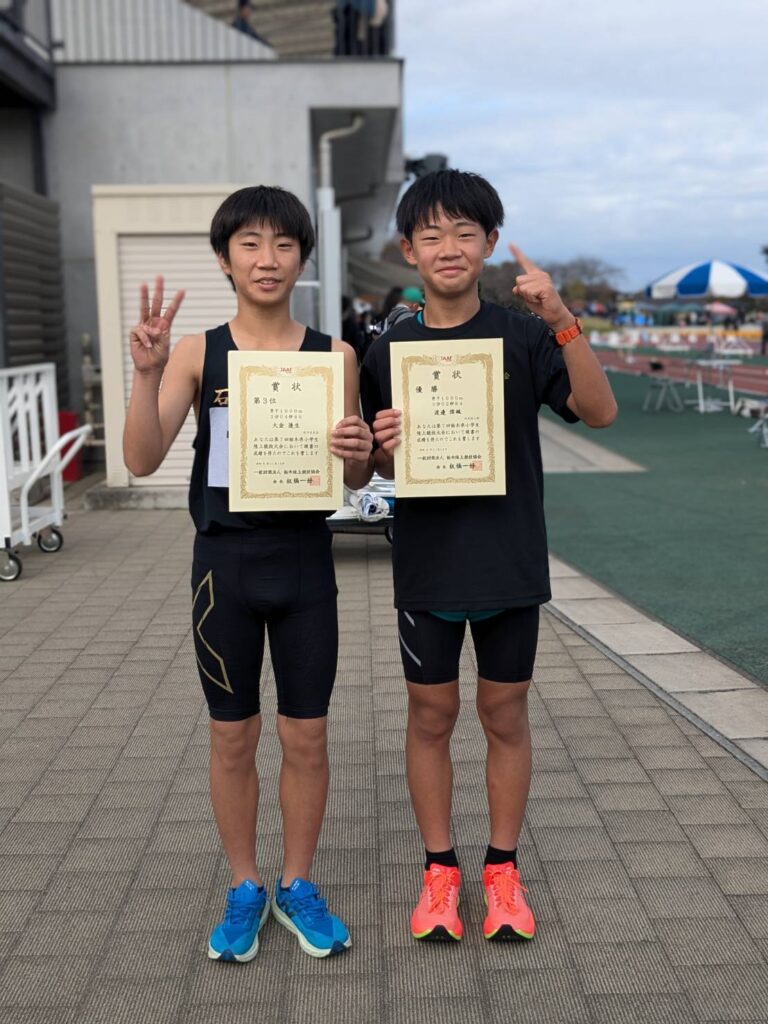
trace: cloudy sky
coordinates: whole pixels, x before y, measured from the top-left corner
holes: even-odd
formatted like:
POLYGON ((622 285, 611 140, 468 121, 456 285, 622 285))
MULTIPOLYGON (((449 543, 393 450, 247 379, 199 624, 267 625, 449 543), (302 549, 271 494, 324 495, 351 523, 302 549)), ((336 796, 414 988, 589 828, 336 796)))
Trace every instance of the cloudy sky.
POLYGON ((599 256, 625 270, 624 286, 636 287, 683 263, 717 256, 768 271, 760 247, 768 242, 768 0, 472 0, 398 0, 397 52, 406 59, 405 140, 408 156, 443 151, 453 166, 485 174, 499 190, 508 215, 501 242, 514 240, 537 259, 566 259, 579 255, 599 256))

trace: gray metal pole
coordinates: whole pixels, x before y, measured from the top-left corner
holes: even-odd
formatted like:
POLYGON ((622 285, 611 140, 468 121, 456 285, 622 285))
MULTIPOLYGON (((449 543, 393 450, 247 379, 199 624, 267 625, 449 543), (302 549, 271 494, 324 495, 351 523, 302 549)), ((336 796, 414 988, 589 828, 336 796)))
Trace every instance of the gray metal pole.
POLYGON ((341 212, 336 205, 333 185, 331 144, 334 140, 347 137, 359 131, 365 123, 363 115, 356 115, 350 125, 322 133, 319 142, 319 186, 316 192, 319 237, 318 242, 318 260, 320 287, 320 330, 337 338, 341 331, 342 234, 341 229, 341 212))

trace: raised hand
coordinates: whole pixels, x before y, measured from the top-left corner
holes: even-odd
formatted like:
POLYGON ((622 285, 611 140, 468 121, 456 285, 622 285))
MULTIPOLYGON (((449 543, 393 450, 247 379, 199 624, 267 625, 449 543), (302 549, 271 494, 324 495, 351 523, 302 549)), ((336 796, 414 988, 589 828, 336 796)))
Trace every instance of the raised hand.
POLYGON ((354 462, 367 463, 371 455, 373 437, 367 424, 361 417, 354 415, 343 418, 337 425, 332 434, 331 451, 335 455, 354 462))
POLYGON ((177 292, 173 299, 163 312, 164 278, 158 275, 155 282, 151 305, 149 298, 149 290, 147 284, 140 285, 140 314, 139 323, 131 329, 129 342, 132 357, 137 372, 143 374, 162 373, 169 357, 170 349, 171 326, 185 294, 183 290, 177 292))
POLYGON ((517 247, 513 244, 509 244, 508 248, 513 258, 522 267, 523 273, 517 276, 513 293, 523 300, 532 312, 542 318, 555 333, 566 329, 573 324, 574 318, 563 302, 552 281, 550 275, 540 268, 517 247))

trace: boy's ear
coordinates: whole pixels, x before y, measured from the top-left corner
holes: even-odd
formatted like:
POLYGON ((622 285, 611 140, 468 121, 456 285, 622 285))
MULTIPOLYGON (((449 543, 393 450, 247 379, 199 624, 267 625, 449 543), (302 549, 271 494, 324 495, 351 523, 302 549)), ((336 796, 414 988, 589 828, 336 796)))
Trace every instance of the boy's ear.
POLYGON ((406 261, 411 265, 415 266, 417 262, 413 249, 412 242, 403 236, 400 240, 400 245, 401 251, 406 261))
POLYGON ((484 255, 484 259, 489 258, 493 253, 499 238, 499 233, 498 229, 493 229, 487 237, 484 255))
POLYGON ((225 274, 231 278, 231 271, 229 262, 227 258, 221 254, 217 254, 217 257, 220 267, 225 274))

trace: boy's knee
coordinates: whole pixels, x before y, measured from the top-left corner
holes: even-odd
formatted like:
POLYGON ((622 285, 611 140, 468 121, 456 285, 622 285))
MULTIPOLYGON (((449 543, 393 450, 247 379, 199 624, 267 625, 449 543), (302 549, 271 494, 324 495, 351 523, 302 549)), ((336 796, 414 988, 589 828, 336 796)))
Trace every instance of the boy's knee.
POLYGON ((259 715, 240 721, 229 721, 211 720, 210 729, 212 753, 226 770, 233 771, 249 766, 254 762, 260 731, 259 715))
POLYGON ((427 742, 439 742, 449 739, 453 731, 459 712, 459 699, 435 701, 426 691, 423 699, 412 694, 409 700, 409 717, 411 728, 420 739, 427 742))
POLYGON ((282 748, 284 761, 312 767, 320 767, 327 760, 327 718, 323 717, 304 719, 290 718, 279 714, 277 729, 282 748))
POLYGON ((516 742, 525 738, 529 730, 527 695, 530 683, 495 684, 500 688, 490 693, 480 690, 477 697, 477 709, 479 718, 487 737, 507 742, 516 742))

